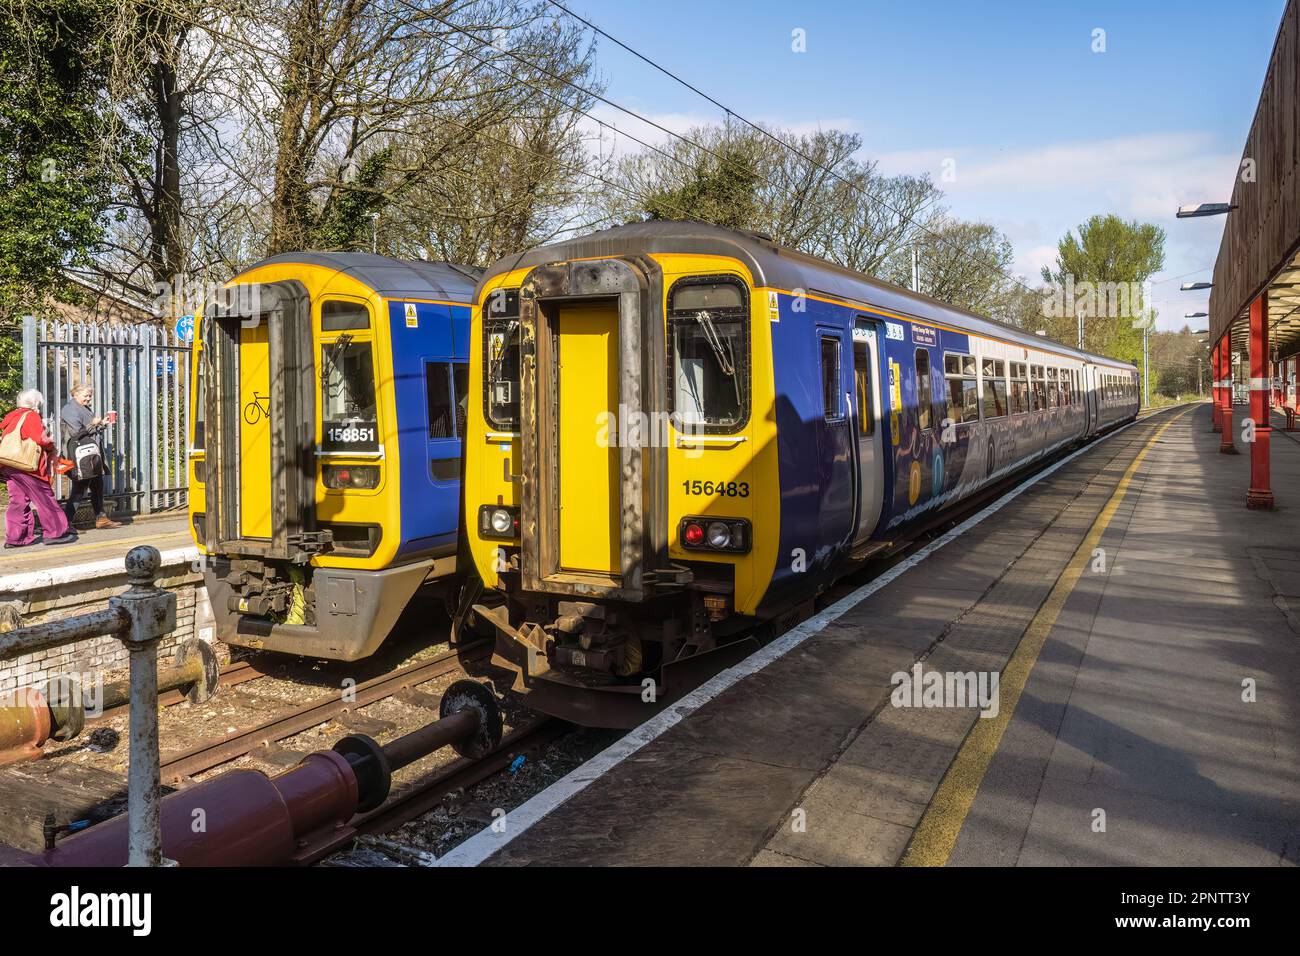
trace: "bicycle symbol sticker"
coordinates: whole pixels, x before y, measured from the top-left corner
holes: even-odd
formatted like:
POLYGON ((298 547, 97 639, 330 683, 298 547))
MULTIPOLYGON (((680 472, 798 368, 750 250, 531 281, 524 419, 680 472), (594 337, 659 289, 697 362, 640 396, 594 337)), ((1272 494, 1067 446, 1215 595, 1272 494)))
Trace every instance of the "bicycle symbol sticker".
POLYGON ((246 423, 250 425, 255 425, 264 417, 270 418, 270 395, 264 396, 254 390, 253 400, 244 407, 243 416, 246 423))

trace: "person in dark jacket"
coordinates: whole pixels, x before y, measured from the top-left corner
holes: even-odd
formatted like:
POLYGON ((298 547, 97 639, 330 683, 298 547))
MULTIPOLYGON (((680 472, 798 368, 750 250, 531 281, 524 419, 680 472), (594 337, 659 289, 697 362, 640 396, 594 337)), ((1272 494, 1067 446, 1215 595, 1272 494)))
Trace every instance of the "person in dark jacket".
MULTIPOLYGON (((73 388, 70 399, 61 410, 61 429, 64 448, 68 448, 69 442, 88 439, 99 440, 99 436, 107 427, 109 422, 93 413, 90 406, 93 398, 93 388, 84 384, 73 388)), ((103 475, 85 479, 74 479, 71 491, 64 505, 64 510, 69 526, 73 523, 77 502, 88 489, 96 517, 95 528, 100 529, 119 528, 121 524, 108 518, 104 509, 103 475)))
POLYGON ((40 413, 44 398, 39 391, 33 389, 20 392, 16 400, 17 407, 0 421, 0 436, 19 429, 22 436, 38 444, 42 451, 35 472, 25 472, 7 467, 0 467, 0 480, 6 481, 9 500, 5 524, 5 548, 23 547, 40 541, 49 546, 75 541, 77 537, 70 529, 53 493, 51 479, 56 451, 52 437, 46 434, 40 413), (38 539, 35 534, 35 518, 40 520, 43 536, 38 539))

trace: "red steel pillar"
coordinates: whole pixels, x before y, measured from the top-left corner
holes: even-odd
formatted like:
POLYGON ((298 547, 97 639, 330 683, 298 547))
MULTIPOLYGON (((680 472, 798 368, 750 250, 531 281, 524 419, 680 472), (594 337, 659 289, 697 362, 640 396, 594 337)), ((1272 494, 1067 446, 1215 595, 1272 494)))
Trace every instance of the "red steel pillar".
POLYGON ((1261 295, 1251 302, 1249 316, 1250 413, 1255 422, 1253 442, 1251 446, 1251 476, 1246 505, 1251 508, 1271 509, 1274 505, 1270 476, 1271 389, 1268 336, 1267 296, 1261 295))
POLYGON ((1219 344, 1221 379, 1220 397, 1221 401, 1220 419, 1221 427, 1221 438, 1220 453, 1237 454, 1232 435, 1232 399, 1233 391, 1231 357, 1231 330, 1226 330, 1219 344))
POLYGON ((1222 373, 1221 350, 1217 342, 1211 351, 1212 379, 1211 395, 1212 399, 1212 432, 1222 432, 1222 408, 1221 381, 1223 377, 1222 373))

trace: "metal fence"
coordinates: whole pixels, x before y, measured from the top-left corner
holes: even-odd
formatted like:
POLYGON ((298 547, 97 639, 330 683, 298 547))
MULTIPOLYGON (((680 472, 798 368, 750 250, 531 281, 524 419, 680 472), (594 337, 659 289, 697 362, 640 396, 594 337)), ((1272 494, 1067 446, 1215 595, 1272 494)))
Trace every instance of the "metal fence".
MULTIPOLYGON (((66 456, 60 434, 61 412, 73 386, 86 382, 94 388, 93 411, 100 416, 113 409, 119 415, 100 437, 105 460, 105 496, 115 500, 120 511, 147 513, 187 505, 187 442, 190 402, 190 345, 180 339, 175 330, 160 326, 61 322, 28 316, 23 319, 23 387, 40 389, 45 399, 48 425, 66 456)), ((62 492, 70 488, 65 478, 62 492)))

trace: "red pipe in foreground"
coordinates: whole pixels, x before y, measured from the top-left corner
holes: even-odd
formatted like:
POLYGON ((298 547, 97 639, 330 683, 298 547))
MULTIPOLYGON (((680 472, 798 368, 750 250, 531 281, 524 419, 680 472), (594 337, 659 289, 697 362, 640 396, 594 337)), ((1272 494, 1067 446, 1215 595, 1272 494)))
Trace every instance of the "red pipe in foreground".
MULTIPOLYGON (((298 765, 274 777, 249 769, 234 770, 169 795, 161 801, 162 856, 182 866, 284 866, 302 862, 323 846, 344 843, 354 832, 347 824, 355 814, 379 806, 388 796, 392 771, 449 744, 465 757, 479 758, 497 747, 501 738, 501 715, 494 695, 476 680, 459 680, 443 694, 439 720, 383 747, 362 734, 342 739, 332 750, 309 754, 298 765)), ((58 867, 113 867, 126 865, 128 858, 128 820, 124 814, 69 837, 41 853, 29 854, 0 847, 0 865, 28 865, 58 867)))

